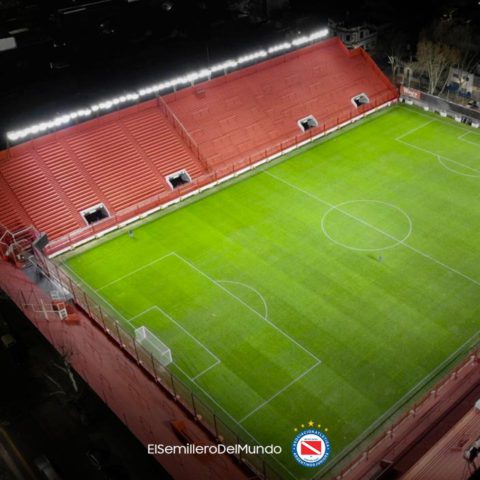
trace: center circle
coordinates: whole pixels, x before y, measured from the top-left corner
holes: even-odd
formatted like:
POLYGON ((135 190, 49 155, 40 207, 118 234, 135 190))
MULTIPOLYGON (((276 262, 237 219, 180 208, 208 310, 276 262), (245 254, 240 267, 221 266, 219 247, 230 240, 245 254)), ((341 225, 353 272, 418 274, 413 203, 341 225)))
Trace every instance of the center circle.
POLYGON ((402 243, 409 237, 412 231, 412 222, 408 214, 398 207, 390 203, 374 200, 350 200, 330 207, 323 216, 321 222, 321 228, 326 237, 336 244, 345 248, 358 251, 375 251, 393 248, 402 243))

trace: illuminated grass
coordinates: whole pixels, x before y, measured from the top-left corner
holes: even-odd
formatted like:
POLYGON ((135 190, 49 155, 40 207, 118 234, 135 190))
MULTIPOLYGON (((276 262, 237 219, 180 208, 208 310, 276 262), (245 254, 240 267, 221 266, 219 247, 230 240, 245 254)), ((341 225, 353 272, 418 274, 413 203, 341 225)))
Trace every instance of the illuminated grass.
POLYGON ((311 420, 327 429, 332 446, 332 459, 477 332, 480 309, 480 221, 478 195, 480 180, 480 138, 474 130, 407 107, 395 107, 272 167, 135 229, 135 239, 121 235, 67 260, 68 266, 131 323, 122 320, 130 330, 144 324, 172 349, 174 363, 170 368, 227 421, 248 441, 248 433, 264 444, 279 443, 285 451, 271 463, 284 477, 309 478, 316 472, 297 466, 289 451, 295 428, 311 420))

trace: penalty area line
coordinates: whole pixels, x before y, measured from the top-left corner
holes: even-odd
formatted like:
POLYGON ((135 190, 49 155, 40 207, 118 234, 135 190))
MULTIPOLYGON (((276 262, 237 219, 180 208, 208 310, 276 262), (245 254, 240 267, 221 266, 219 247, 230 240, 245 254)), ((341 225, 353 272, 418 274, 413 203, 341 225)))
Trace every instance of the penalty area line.
MULTIPOLYGON (((470 170, 480 174, 480 170, 478 170, 463 163, 452 159, 448 157, 424 148, 398 138, 395 140, 411 148, 413 148, 436 157, 438 161, 438 159, 445 159, 445 160, 458 165, 468 170, 470 170)), ((466 142, 465 140, 462 141, 466 142)))
MULTIPOLYGON (((439 118, 433 118, 432 121, 436 123, 459 129, 465 132, 480 136, 480 134, 472 130, 472 127, 468 127, 458 123, 453 120, 442 120, 439 118)), ((409 109, 410 112, 425 118, 430 118, 434 115, 433 113, 427 114, 424 113, 415 109, 409 109)))
POLYGON ((420 125, 413 128, 397 137, 396 136, 396 140, 399 140, 421 129, 427 126, 435 121, 436 120, 431 120, 429 121, 424 123, 420 125))
POLYGON ((315 368, 320 365, 321 361, 317 361, 316 363, 306 370, 301 374, 290 382, 285 386, 269 398, 263 402, 250 412, 241 419, 240 418, 239 423, 242 423, 256 413, 261 409, 272 401, 277 397, 283 393, 293 385, 299 381, 303 378, 315 368))
POLYGON ((468 135, 473 135, 478 136, 480 135, 474 132, 466 132, 458 137, 457 136, 457 140, 459 140, 470 145, 472 145, 478 148, 479 146, 480 148, 480 143, 474 142, 465 138, 468 135))
MULTIPOLYGON (((85 287, 91 291, 96 298, 96 300, 106 305, 117 315, 127 323, 130 323, 130 320, 126 318, 123 314, 101 295, 95 290, 79 275, 70 268, 66 263, 62 265, 71 272, 75 278, 77 278, 85 287)), ((105 327, 108 331, 110 330, 105 327)))
MULTIPOLYGON (((258 445, 262 445, 254 435, 242 425, 210 394, 200 385, 193 379, 189 377, 183 369, 173 362, 178 369, 188 378, 189 378, 196 387, 213 403, 222 411, 224 415, 249 437, 252 440, 258 445)), ((280 467, 288 474, 288 476, 294 480, 297 478, 289 469, 274 456, 271 454, 268 456, 280 467)))
POLYGON ((321 363, 321 360, 309 350, 270 320, 266 317, 253 308, 239 297, 226 288, 218 281, 213 278, 184 257, 175 252, 173 254, 200 274, 209 280, 215 285, 243 305, 257 316, 274 328, 276 330, 287 338, 299 348, 317 361, 321 363))
POLYGON ((132 275, 144 269, 149 267, 154 264, 159 262, 168 257, 174 255, 174 252, 171 252, 158 258, 132 271, 110 282, 95 290, 97 292, 106 288, 132 275))
POLYGON ((197 380, 200 377, 215 367, 221 363, 219 359, 217 359, 217 361, 213 364, 205 369, 204 370, 193 377, 190 379, 193 381, 197 380))

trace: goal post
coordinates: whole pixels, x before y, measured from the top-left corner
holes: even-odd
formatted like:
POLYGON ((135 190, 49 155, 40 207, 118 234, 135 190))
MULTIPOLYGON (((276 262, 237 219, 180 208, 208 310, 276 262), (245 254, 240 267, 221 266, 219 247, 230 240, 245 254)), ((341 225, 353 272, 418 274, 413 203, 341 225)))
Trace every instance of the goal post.
POLYGON ((135 329, 135 338, 138 343, 142 346, 150 353, 164 366, 166 366, 173 362, 170 348, 165 344, 153 333, 145 326, 140 327, 135 329))

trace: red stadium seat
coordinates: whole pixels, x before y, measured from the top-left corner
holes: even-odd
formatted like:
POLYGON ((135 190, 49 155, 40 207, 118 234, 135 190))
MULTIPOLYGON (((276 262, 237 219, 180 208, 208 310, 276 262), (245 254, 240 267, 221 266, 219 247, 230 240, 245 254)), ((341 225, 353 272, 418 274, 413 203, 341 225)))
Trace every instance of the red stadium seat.
MULTIPOLYGON (((170 94, 160 99, 147 101, 29 141, 0 153, 0 222, 12 230, 22 225, 33 225, 54 239, 87 227, 81 212, 99 206, 122 221, 139 213, 136 207, 141 201, 146 210, 152 207, 151 198, 174 198, 178 191, 173 192, 165 177, 186 170, 190 180, 202 182, 231 172, 230 164, 241 165, 264 158, 273 149, 280 150, 279 145, 292 145, 396 98, 397 91, 363 50, 348 51, 338 39, 333 38, 170 94), (312 115, 319 124, 304 133, 297 122, 312 115), (366 94, 370 103, 356 107, 352 98, 362 93, 366 94)), ((118 220, 114 217, 107 226, 118 220)))

